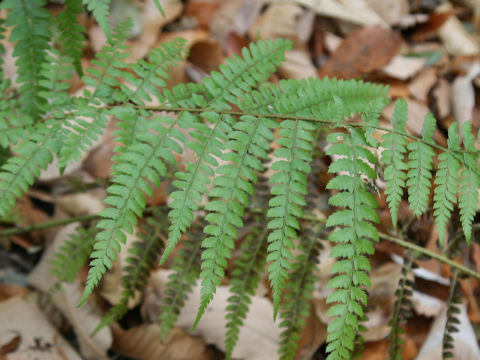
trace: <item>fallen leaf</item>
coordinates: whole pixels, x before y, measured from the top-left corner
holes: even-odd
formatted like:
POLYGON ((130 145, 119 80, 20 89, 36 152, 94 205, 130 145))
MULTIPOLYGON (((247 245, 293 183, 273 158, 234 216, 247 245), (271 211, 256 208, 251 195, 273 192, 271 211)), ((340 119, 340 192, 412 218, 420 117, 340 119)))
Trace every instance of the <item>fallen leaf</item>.
POLYGON ((207 1, 194 1, 196 2, 189 1, 186 6, 184 14, 187 16, 196 18, 198 25, 203 28, 207 30, 209 29, 213 18, 216 12, 221 5, 221 4, 217 2, 207 1))
POLYGON ((412 40, 418 42, 423 41, 434 36, 436 36, 439 30, 448 20, 454 13, 454 9, 446 11, 434 13, 428 15, 428 19, 416 26, 411 37, 412 40))
POLYGON ((391 61, 382 68, 382 72, 391 77, 397 79, 402 80, 406 80, 410 78, 419 72, 423 68, 427 61, 428 60, 424 58, 408 57, 400 55, 397 55, 391 59, 391 61))
POLYGON ((473 79, 477 77, 480 73, 480 62, 477 61, 472 63, 467 74, 463 76, 459 76, 453 81, 451 96, 452 94, 452 109, 453 115, 460 129, 466 121, 472 120, 473 112, 475 105, 475 92, 472 83, 473 79))
MULTIPOLYGON (((479 44, 472 35, 467 32, 459 19, 455 16, 450 16, 443 26, 438 30, 438 34, 448 52, 452 55, 475 55, 480 52, 480 48, 479 44)), ((436 9, 437 12, 447 12, 453 9, 452 5, 448 1, 445 2, 436 9)))
POLYGON ((451 86, 449 82, 444 78, 440 78, 437 85, 433 91, 433 99, 434 97, 438 116, 441 120, 450 114, 451 108, 451 100, 450 100, 452 96, 451 91, 451 86))
POLYGON ((11 360, 25 360, 29 359, 44 360, 81 360, 81 358, 62 336, 53 326, 39 308, 33 304, 28 303, 19 297, 13 297, 6 301, 0 302, 0 322, 1 326, 0 341, 0 358, 11 360), (14 340, 19 337, 21 341, 14 340))
POLYGON ((419 74, 410 82, 408 87, 409 91, 413 98, 425 103, 427 102, 427 98, 430 90, 437 81, 437 74, 434 68, 430 67, 425 69, 419 74))
POLYGON ((224 62, 224 57, 223 52, 218 41, 211 39, 207 39, 205 40, 199 41, 193 44, 190 48, 187 60, 204 71, 204 72, 209 73, 212 71, 218 71, 219 66, 224 62))
POLYGON ((366 4, 380 16, 387 24, 392 25, 396 25, 400 23, 401 19, 405 16, 409 14, 409 4, 407 0, 366 0, 366 4))
POLYGON ((328 59, 319 71, 319 77, 327 76, 348 79, 354 78, 381 68, 387 64, 396 54, 400 45, 400 37, 396 32, 378 27, 371 27, 367 28, 362 28, 351 33, 342 43, 339 47, 328 59))
POLYGON ((4 301, 16 296, 22 298, 29 292, 29 289, 26 287, 14 284, 10 284, 6 283, 8 284, 0 284, 0 302, 4 301))
POLYGON ((385 28, 388 28, 388 24, 363 0, 294 0, 298 3, 310 8, 319 14, 325 16, 343 20, 359 25, 368 26, 374 26, 378 25, 385 28))
MULTIPOLYGON (((273 304, 265 297, 253 296, 247 317, 240 331, 237 344, 231 357, 247 360, 272 360, 272 354, 277 354, 279 345, 281 329, 273 321, 273 304)), ((226 329, 225 309, 228 304, 227 300, 231 295, 228 286, 218 286, 214 297, 192 334, 202 336, 208 344, 215 344, 218 349, 225 350, 224 346, 226 329)), ((159 270, 152 273, 150 280, 150 284, 145 293, 144 311, 150 319, 158 319, 160 302, 159 294, 163 293, 171 271, 159 270)), ((175 326, 190 329, 194 322, 200 302, 200 284, 198 281, 180 313, 175 326)))
MULTIPOLYGON (((460 330, 459 332, 449 333, 453 338, 454 349, 452 351, 455 360, 471 360, 480 359, 480 351, 474 331, 468 318, 465 305, 460 305, 460 312, 456 317, 460 322, 457 326, 460 330)), ((418 354, 417 359, 426 360, 436 360, 442 358, 442 343, 446 319, 446 308, 444 305, 442 312, 436 319, 432 325, 428 336, 418 354)))
MULTIPOLYGON (((408 113, 407 128, 413 135, 420 136, 423 125, 423 122, 426 115, 430 110, 424 103, 410 98, 403 99, 407 102, 408 108, 408 113)), ((392 104, 384 108, 382 113, 385 117, 390 119, 392 117, 394 109, 394 105, 392 104)))
POLYGON ((125 356, 140 360, 153 360, 160 359, 179 360, 183 359, 208 360, 213 358, 209 353, 203 340, 199 337, 192 336, 182 329, 174 328, 163 343, 159 338, 160 328, 158 324, 144 324, 130 328, 129 330, 123 330, 119 325, 115 324, 112 327, 114 340, 113 345, 113 349, 125 356))
POLYGON ((106 191, 102 189, 100 190, 95 189, 91 191, 71 194, 63 195, 58 198, 57 203, 61 208, 72 216, 93 215, 97 214, 105 208, 105 203, 104 205, 103 200, 106 196, 106 191))

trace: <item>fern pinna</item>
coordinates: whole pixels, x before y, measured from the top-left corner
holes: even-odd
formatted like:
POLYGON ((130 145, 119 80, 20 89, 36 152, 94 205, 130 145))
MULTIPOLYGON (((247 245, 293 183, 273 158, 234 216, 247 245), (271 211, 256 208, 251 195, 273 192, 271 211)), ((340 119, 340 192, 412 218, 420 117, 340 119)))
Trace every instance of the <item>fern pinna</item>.
POLYGON ((326 188, 333 193, 328 203, 336 209, 326 221, 334 247, 330 256, 337 258, 330 283, 329 313, 334 319, 329 326, 328 344, 329 359, 348 359, 355 351, 367 300, 370 265, 368 259, 377 240, 377 201, 369 186, 376 178, 375 163, 385 166, 386 196, 394 226, 398 221, 399 202, 407 199, 415 215, 428 213, 430 193, 433 185, 433 215, 443 242, 448 236, 447 224, 458 199, 460 222, 468 242, 472 236, 472 225, 477 209, 477 191, 480 186, 477 149, 470 122, 461 127, 463 146, 455 123, 448 131, 448 148, 440 147, 432 141, 436 125, 432 114, 425 117, 421 139, 410 135, 405 129, 409 110, 403 100, 396 101, 391 129, 380 128, 378 120, 388 100, 386 87, 354 80, 316 79, 268 81, 293 45, 289 40, 260 41, 251 44, 198 84, 181 84, 165 90, 169 69, 185 59, 185 41, 177 39, 151 51, 146 58, 131 64, 124 62, 129 54, 124 43, 130 32, 129 21, 110 29, 108 0, 65 0, 65 9, 53 23, 43 0, 6 1, 0 7, 10 10, 4 25, 12 28, 10 40, 16 42, 18 97, 6 80, 0 86, 0 146, 13 152, 0 169, 0 217, 6 216, 22 193, 26 192, 47 166, 57 157, 60 171, 79 159, 102 134, 111 115, 117 119, 116 139, 121 145, 117 147, 105 209, 100 214, 82 303, 86 300, 116 259, 116 254, 143 214, 146 206, 146 198, 168 173, 168 167, 176 163, 176 155, 189 148, 197 155, 195 159, 174 175, 174 190, 169 196, 168 227, 155 223, 165 234, 165 244, 155 236, 144 238, 132 250, 133 263, 126 268, 124 298, 110 313, 102 325, 115 321, 125 311, 128 298, 143 284, 161 249, 163 263, 181 240, 182 248, 175 261, 160 317, 162 337, 173 327, 186 296, 193 287, 197 276, 201 279, 201 299, 196 323, 207 308, 222 278, 236 244, 239 229, 244 226, 244 214, 249 211, 260 173, 269 168, 272 174, 268 180, 271 198, 262 218, 266 225, 260 235, 246 240, 231 281, 232 296, 228 305, 226 346, 227 356, 231 356, 254 289, 265 266, 273 292, 274 318, 279 312, 283 331, 279 356, 288 360, 294 357, 313 282, 318 238, 304 239, 302 226, 303 210, 307 203, 307 179, 315 155, 316 133, 328 133, 326 154, 333 159, 328 171, 333 177, 326 188), (107 44, 92 62, 93 68, 81 69, 80 62, 84 31, 74 20, 84 5, 91 12, 107 35, 107 44), (69 95, 69 80, 76 70, 87 86, 80 96, 69 95), (183 237, 204 212, 203 236, 183 237), (51 43, 52 24, 63 32, 51 43), (384 148, 379 161, 371 149, 384 148), (147 106, 151 100, 159 100, 159 107, 147 106), (378 130, 385 132, 381 139, 372 135, 378 130), (273 158, 271 167, 265 164, 268 158, 273 158), (438 152, 438 169, 433 167, 438 152))

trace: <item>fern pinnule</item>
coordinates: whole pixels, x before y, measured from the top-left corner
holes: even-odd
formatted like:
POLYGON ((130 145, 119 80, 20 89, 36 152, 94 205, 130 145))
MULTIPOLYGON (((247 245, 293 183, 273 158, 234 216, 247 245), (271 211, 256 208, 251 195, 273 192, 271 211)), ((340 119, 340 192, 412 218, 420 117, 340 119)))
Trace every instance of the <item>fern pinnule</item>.
POLYGON ((291 266, 290 262, 293 258, 291 251, 294 247, 294 240, 296 239, 299 228, 298 218, 303 216, 302 207, 306 205, 305 195, 307 194, 307 177, 311 170, 310 166, 313 138, 312 131, 316 129, 314 124, 303 121, 282 120, 277 143, 282 147, 274 151, 274 156, 277 160, 272 164, 271 169, 276 171, 269 181, 274 184, 271 190, 272 198, 269 203, 269 209, 267 215, 271 219, 266 227, 272 230, 268 237, 269 247, 268 245, 269 277, 273 291, 274 317, 275 319, 279 306, 283 287, 287 278, 287 274, 291 266))
POLYGON ((86 31, 85 27, 77 21, 78 16, 83 13, 83 9, 82 0, 65 0, 65 9, 55 18, 60 33, 58 38, 58 42, 62 48, 62 52, 69 55, 73 59, 71 63, 75 66, 76 71, 81 77, 83 74, 81 59, 85 41, 85 37, 84 34, 86 31))
POLYGON ((397 220, 398 209, 403 193, 403 189, 405 186, 405 180, 407 176, 405 172, 408 168, 404 158, 407 146, 407 140, 405 136, 405 127, 407 120, 407 105, 406 101, 402 99, 398 99, 395 103, 394 113, 392 119, 392 125, 395 133, 389 132, 384 135, 382 145, 385 149, 382 153, 382 161, 386 166, 384 174, 386 183, 386 187, 385 191, 393 225, 396 226, 397 220))
POLYGON ((164 341, 171 330, 173 328, 183 306, 189 294, 193 289, 198 278, 200 271, 202 235, 202 229, 204 224, 196 224, 194 223, 188 232, 186 237, 181 244, 181 249, 175 258, 171 268, 174 272, 169 277, 167 284, 166 284, 159 317, 160 333, 160 338, 164 341))
MULTIPOLYGON (((186 165, 187 171, 175 174, 180 179, 173 183, 179 189, 171 194, 172 201, 170 205, 172 209, 169 215, 171 222, 168 244, 161 260, 163 263, 193 219, 193 213, 197 208, 202 195, 206 193, 208 185, 218 163, 213 156, 220 157, 220 151, 235 120, 230 116, 221 116, 212 112, 205 112, 202 117, 206 120, 209 125, 203 123, 198 117, 185 111, 180 118, 179 125, 187 129, 194 129, 189 133, 193 140, 184 144, 198 155, 195 162, 186 165)), ((240 105, 243 97, 259 83, 266 80, 270 75, 283 60, 283 53, 291 47, 291 41, 278 40, 273 42, 269 41, 253 43, 242 52, 243 60, 237 56, 227 60, 226 64, 220 66, 220 72, 212 72, 211 77, 205 79, 201 85, 186 87, 182 85, 178 86, 171 91, 166 91, 164 99, 174 106, 179 103, 184 106, 220 109, 230 109, 230 103, 240 105), (185 93, 191 97, 186 104, 185 93), (180 99, 175 98, 179 95, 180 99)))
POLYGON ((88 10, 91 11, 97 22, 104 32, 107 38, 111 38, 111 31, 109 18, 110 6, 110 0, 82 0, 83 4, 86 5, 88 10))
POLYGON ((145 223, 137 234, 139 239, 134 243, 129 251, 129 256, 126 260, 127 264, 123 270, 124 274, 122 278, 122 293, 120 301, 111 308, 94 331, 92 336, 104 327, 113 323, 124 316, 128 309, 128 301, 135 296, 135 291, 141 291, 145 286, 149 278, 151 269, 155 266, 164 245, 162 235, 166 230, 165 222, 163 220, 166 214, 164 211, 156 211, 153 216, 148 217, 145 223))
POLYGON ((402 276, 399 281, 398 287, 395 292, 395 303, 392 318, 388 324, 391 328, 389 336, 389 345, 388 352, 390 360, 401 360, 403 357, 403 348, 402 350, 403 340, 400 336, 403 332, 402 326, 406 319, 412 315, 411 310, 413 305, 410 299, 412 295, 413 282, 410 278, 414 259, 412 255, 407 254, 404 265, 401 271, 402 276))
POLYGON ((413 212, 418 217, 427 210, 430 195, 433 161, 435 156, 435 152, 429 143, 433 143, 433 136, 436 126, 436 122, 432 114, 427 114, 424 120, 422 131, 422 140, 418 140, 410 142, 407 147, 409 152, 408 171, 407 176, 408 196, 408 201, 413 212))
POLYGON ((96 225, 100 230, 97 235, 85 289, 81 303, 85 302, 96 286, 105 272, 112 267, 112 263, 116 258, 116 253, 120 248, 120 243, 125 243, 126 237, 124 231, 131 233, 138 219, 142 214, 146 204, 145 194, 152 196, 153 192, 152 186, 160 186, 160 177, 166 175, 166 163, 175 164, 175 159, 172 152, 181 153, 182 149, 179 143, 185 143, 185 136, 174 127, 176 120, 163 116, 158 116, 153 119, 150 126, 151 131, 138 135, 138 142, 130 146, 127 151, 114 157, 115 163, 112 167, 113 171, 113 184, 107 189, 108 195, 104 202, 111 206, 99 212, 103 219, 96 225))
POLYGON ((337 176, 328 182, 327 188, 340 191, 329 199, 329 203, 334 206, 345 208, 338 210, 328 217, 326 227, 337 227, 330 235, 329 240, 337 244, 332 248, 330 256, 339 258, 331 270, 334 276, 328 283, 328 287, 336 290, 327 298, 327 303, 337 303, 329 308, 328 315, 334 317, 328 328, 327 346, 328 360, 349 359, 355 345, 355 335, 360 329, 359 321, 364 317, 364 307, 367 301, 367 296, 362 287, 370 285, 370 280, 367 273, 370 269, 369 260, 364 256, 375 251, 371 240, 378 241, 378 233, 373 223, 380 221, 376 212, 377 201, 373 194, 367 191, 362 176, 374 181, 376 173, 365 161, 375 164, 376 158, 367 147, 367 143, 363 130, 358 128, 347 128, 348 133, 331 133, 326 140, 333 145, 327 150, 327 155, 334 155, 338 157, 328 168, 331 173, 343 172, 347 174, 337 176))
POLYGON ((446 229, 449 218, 457 199, 456 198, 459 180, 459 172, 462 166, 455 153, 460 151, 458 127, 457 123, 453 123, 448 130, 448 151, 443 152, 438 156, 439 162, 438 168, 434 182, 436 186, 434 192, 434 218, 438 228, 440 243, 443 244, 446 236, 446 229))
POLYGON ((261 231, 260 227, 266 220, 264 216, 259 216, 255 218, 256 225, 243 244, 241 248, 241 257, 236 261, 231 280, 231 290, 232 296, 228 298, 228 304, 226 308, 227 313, 226 317, 227 321, 226 329, 225 347, 226 359, 231 359, 234 348, 238 340, 240 329, 247 315, 252 297, 260 281, 260 274, 264 269, 266 261, 267 237, 267 228, 261 231))
POLYGON ((300 253, 296 258, 292 265, 292 270, 289 277, 292 281, 287 282, 284 300, 281 305, 280 314, 281 321, 279 326, 285 329, 282 331, 279 352, 280 360, 291 360, 295 359, 301 332, 305 325, 305 319, 310 315, 310 300, 312 296, 314 285, 317 279, 316 274, 316 267, 318 260, 320 245, 319 240, 317 236, 301 236, 300 246, 299 247, 300 253))
POLYGON ((44 99, 38 96, 43 87, 39 84, 41 68, 46 56, 46 50, 50 48, 49 43, 51 36, 49 27, 51 15, 49 11, 44 8, 46 0, 31 0, 27 1, 7 0, 0 5, 2 9, 10 9, 5 22, 5 26, 13 26, 9 40, 11 42, 17 42, 12 55, 17 58, 16 63, 18 76, 16 82, 20 84, 19 88, 21 109, 22 113, 36 120, 41 113, 39 106, 44 104, 44 99))
POLYGON ((463 141, 465 149, 465 153, 463 155, 463 168, 460 174, 459 204, 460 212, 460 219, 467 243, 471 243, 472 225, 476 213, 478 209, 478 190, 480 187, 480 174, 478 170, 478 151, 474 143, 475 140, 472 131, 470 122, 466 122, 462 127, 463 141))
POLYGON ((458 316, 461 312, 459 306, 462 302, 462 297, 458 275, 458 272, 455 268, 452 272, 452 277, 450 283, 450 287, 449 294, 446 305, 447 309, 446 320, 444 332, 442 342, 442 358, 445 359, 455 357, 451 350, 454 349, 454 341, 452 334, 459 331, 458 325, 460 324, 460 319, 459 321, 458 316))
POLYGON ((228 163, 219 167, 215 170, 218 175, 213 181, 213 186, 208 195, 212 198, 204 208, 209 212, 205 218, 209 224, 204 231, 209 236, 203 240, 202 269, 200 276, 202 280, 200 307, 194 323, 195 327, 212 298, 221 279, 224 275, 224 269, 231 254, 237 234, 237 229, 243 226, 242 216, 245 208, 248 204, 248 197, 254 193, 253 185, 257 182, 257 171, 263 171, 263 166, 260 160, 266 158, 273 136, 271 129, 276 126, 276 122, 270 119, 245 115, 240 117, 240 121, 234 124, 233 129, 229 135, 230 139, 225 147, 232 150, 222 153, 222 160, 228 163))
POLYGON ((93 247, 96 230, 92 225, 91 227, 85 228, 79 227, 75 233, 71 235, 64 245, 58 249, 53 260, 51 273, 58 279, 52 289, 57 289, 61 288, 61 283, 74 281, 80 269, 87 264, 88 259, 93 247))

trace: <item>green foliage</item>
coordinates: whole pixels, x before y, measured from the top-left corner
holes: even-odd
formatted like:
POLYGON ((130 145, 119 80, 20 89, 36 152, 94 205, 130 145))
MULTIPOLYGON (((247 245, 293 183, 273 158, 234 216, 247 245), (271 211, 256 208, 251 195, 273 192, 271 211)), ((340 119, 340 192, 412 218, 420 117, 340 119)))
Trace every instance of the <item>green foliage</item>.
MULTIPOLYGON (((283 329, 279 356, 292 360, 309 305, 318 249, 318 236, 305 236, 303 207, 310 208, 308 178, 313 162, 323 155, 330 156, 329 204, 335 209, 325 224, 331 231, 329 238, 334 245, 331 256, 337 259, 330 282, 329 311, 328 359, 347 359, 359 352, 369 284, 369 260, 379 236, 375 225, 378 221, 377 201, 371 185, 377 179, 376 165, 385 166, 386 193, 393 224, 397 225, 399 204, 406 199, 416 216, 429 213, 429 199, 433 189, 433 215, 443 242, 447 236, 447 225, 458 199, 459 217, 467 243, 471 240, 480 184, 478 165, 479 152, 469 122, 462 127, 462 146, 456 123, 448 129, 448 149, 434 144, 435 119, 429 113, 424 120, 421 139, 406 133, 407 107, 405 100, 396 101, 391 129, 380 128, 379 117, 388 100, 386 87, 355 80, 317 79, 268 81, 293 45, 289 40, 259 41, 242 50, 242 57, 234 56, 198 84, 181 84, 165 90, 170 69, 185 60, 185 40, 177 39, 151 51, 146 58, 127 64, 130 22, 123 23, 110 31, 108 0, 82 0, 107 34, 107 44, 96 56, 90 69, 80 68, 84 31, 76 19, 83 9, 80 0, 66 0, 64 10, 53 23, 43 0, 5 0, 0 7, 10 9, 4 26, 12 27, 10 41, 15 42, 19 91, 15 91, 7 79, 0 83, 0 146, 7 158, 0 167, 0 217, 6 216, 22 193, 26 192, 43 171, 57 156, 59 170, 79 160, 103 132, 110 115, 117 119, 116 139, 118 143, 104 209, 100 214, 82 303, 86 301, 108 269, 112 268, 120 248, 145 212, 146 202, 186 148, 197 156, 173 176, 168 213, 147 222, 148 230, 132 248, 129 264, 125 269, 124 290, 120 303, 114 306, 100 326, 115 322, 125 313, 130 296, 142 288, 164 245, 163 263, 179 242, 182 247, 174 261, 160 316, 161 336, 165 338, 175 322, 197 278, 201 278, 201 299, 195 325, 200 320, 221 281, 236 245, 239 229, 244 227, 245 213, 262 211, 251 206, 266 207, 258 226, 245 241, 231 278, 231 295, 227 309, 226 357, 231 357, 253 293, 266 264, 273 293, 274 318, 279 310, 283 329), (76 69, 89 89, 78 96, 69 95, 70 79, 76 69), (259 196, 258 178, 269 169, 270 196, 259 196), (60 33, 50 49, 54 25, 60 33), (317 135, 329 133, 320 148, 317 135), (372 135, 379 128, 385 133, 381 140, 372 135), (379 162, 373 151, 384 148, 379 162), (149 106, 150 100, 160 103, 158 107, 149 106), (436 153, 440 164, 434 168, 436 153), (300 251, 294 259, 293 249, 300 251)), ((56 274, 68 281, 83 262, 93 236, 81 233, 64 247, 55 260, 56 274), (73 253, 77 253, 67 273, 59 275, 59 270, 73 253)), ((410 285, 405 271, 399 288, 392 327, 391 358, 398 358, 400 323, 405 314, 410 285)))
POLYGON ((51 272, 57 279, 57 281, 53 288, 56 289, 60 289, 63 282, 68 282, 70 283, 74 281, 80 269, 86 265, 87 265, 88 259, 93 247, 96 231, 95 227, 91 227, 85 228, 79 227, 75 233, 71 235, 69 240, 62 246, 58 250, 55 255, 51 272))

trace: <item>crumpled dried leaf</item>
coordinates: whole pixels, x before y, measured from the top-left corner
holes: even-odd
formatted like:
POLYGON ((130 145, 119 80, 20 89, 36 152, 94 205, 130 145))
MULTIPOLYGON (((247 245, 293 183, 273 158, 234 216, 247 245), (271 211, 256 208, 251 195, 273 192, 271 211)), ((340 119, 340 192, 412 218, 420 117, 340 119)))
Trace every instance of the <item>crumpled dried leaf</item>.
POLYGON ((305 17, 306 11, 296 4, 290 3, 274 3, 266 9, 264 13, 259 17, 255 23, 249 30, 249 37, 252 39, 259 37, 263 39, 288 38, 294 42, 294 49, 290 51, 286 52, 284 62, 279 69, 279 73, 286 78, 296 78, 298 79, 312 77, 316 77, 316 69, 311 59, 306 43, 300 39, 308 36, 304 34, 310 32, 313 27, 313 18, 311 18, 309 23, 299 21, 305 17))
MULTIPOLYGON (((82 354, 85 358, 94 360, 103 359, 107 359, 106 351, 109 349, 112 343, 112 336, 110 328, 107 327, 102 329, 93 337, 90 336, 103 317, 102 313, 94 302, 90 301, 86 302, 81 308, 77 307, 82 296, 82 290, 79 282, 70 284, 68 283, 63 284, 64 290, 52 293, 52 300, 72 325, 77 335, 82 354)), ((73 223, 66 226, 59 231, 51 245, 45 251, 40 262, 30 274, 28 280, 29 284, 44 292, 48 292, 56 282, 55 278, 51 273, 53 259, 56 252, 69 238, 79 225, 78 223, 73 223)))
POLYGON ((19 297, 13 297, 6 301, 0 302, 0 322, 1 326, 0 339, 0 358, 11 360, 25 360, 29 359, 44 360, 81 360, 81 358, 62 336, 53 326, 39 308, 33 304, 28 303, 19 297), (19 338, 19 342, 14 338, 19 338))
POLYGON ((390 30, 379 27, 368 27, 359 29, 353 32, 344 40, 336 51, 332 54, 321 68, 319 72, 319 76, 339 77, 346 79, 354 78, 381 68, 388 63, 396 54, 400 45, 400 38, 398 34, 390 30))
MULTIPOLYGON (((454 356, 452 359, 457 360, 471 360, 480 359, 480 349, 478 345, 474 331, 468 317, 466 310, 466 306, 463 304, 460 308, 461 312, 456 316, 460 322, 457 326, 460 331, 451 334, 454 340, 454 349, 452 349, 454 356)), ((446 306, 444 306, 442 311, 431 326, 430 332, 420 351, 417 356, 417 359, 426 360, 436 360, 442 358, 442 341, 444 333, 444 329, 446 320, 446 306)))
POLYGON ((105 206, 102 200, 106 196, 106 192, 102 189, 100 191, 96 189, 95 190, 86 192, 69 194, 58 197, 57 203, 61 208, 73 216, 90 215, 98 214, 105 206))
POLYGON ((402 80, 406 80, 413 76, 417 73, 423 68, 427 61, 427 59, 423 58, 413 57, 409 57, 398 55, 393 57, 390 62, 383 67, 382 70, 385 74, 396 79, 402 80))
POLYGON ((399 24, 403 17, 409 14, 409 5, 408 0, 366 0, 367 5, 377 13, 387 24, 391 25, 395 25, 399 24))
POLYGON ((112 327, 114 339, 113 348, 118 352, 126 356, 141 360, 149 360, 166 359, 173 360, 190 359, 207 360, 212 359, 203 340, 199 337, 191 336, 184 330, 177 328, 173 328, 163 344, 160 339, 159 334, 160 330, 158 324, 144 324, 131 328, 128 330, 123 330, 119 325, 115 324, 112 327))
POLYGON ((374 26, 378 25, 387 28, 388 24, 363 0, 294 0, 296 2, 314 10, 317 13, 321 15, 343 20, 356 24, 366 26, 374 26))
MULTIPOLYGON (((233 352, 232 357, 247 360, 272 360, 272 353, 277 355, 281 330, 278 326, 279 321, 273 323, 273 304, 265 297, 254 296, 250 305, 248 314, 241 329, 236 347, 233 352)), ((217 348, 224 350, 226 319, 225 320, 227 300, 231 295, 228 286, 218 286, 214 297, 194 331, 193 335, 201 335, 207 343, 215 344, 217 348)), ((158 294, 163 294, 164 289, 171 271, 165 270, 159 270, 152 273, 149 285, 146 291, 143 307, 144 313, 151 319, 157 319, 159 314, 159 307, 162 301, 158 294)), ((192 327, 195 319, 200 301, 200 284, 198 283, 189 297, 179 316, 176 326, 188 329, 192 327)))
POLYGON ((477 61, 472 63, 468 72, 466 75, 457 77, 453 82, 451 96, 452 94, 452 109, 453 115, 459 126, 461 128, 464 123, 472 119, 474 107, 475 107, 475 92, 472 83, 473 79, 477 77, 480 73, 480 62, 477 61))
POLYGON ((428 94, 430 90, 437 81, 437 74, 434 68, 431 67, 424 70, 417 76, 411 81, 408 87, 411 95, 416 99, 423 102, 427 101, 428 94))

